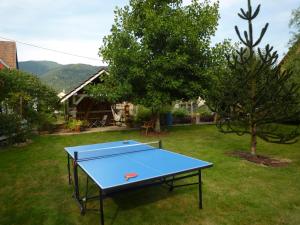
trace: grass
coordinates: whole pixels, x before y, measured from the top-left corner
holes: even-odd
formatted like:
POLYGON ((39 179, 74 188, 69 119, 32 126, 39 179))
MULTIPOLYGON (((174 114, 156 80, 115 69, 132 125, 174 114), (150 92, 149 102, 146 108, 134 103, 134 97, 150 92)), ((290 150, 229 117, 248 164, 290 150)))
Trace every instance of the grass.
MULTIPOLYGON (((197 209, 197 186, 192 186, 175 190, 170 193, 161 187, 153 187, 126 193, 104 201, 105 220, 106 224, 125 225, 146 225, 150 224, 161 225, 174 224, 197 225, 201 224, 206 225, 244 224, 259 225, 278 224, 296 225, 300 224, 300 144, 290 145, 279 145, 271 144, 258 140, 258 150, 260 154, 289 159, 293 161, 287 168, 271 168, 258 165, 226 155, 226 152, 234 150, 248 150, 249 144, 249 136, 240 137, 235 135, 225 135, 218 132, 214 126, 193 126, 173 128, 169 134, 161 138, 165 148, 214 163, 214 167, 203 171, 203 199, 204 210, 197 209)), ((99 215, 95 212, 89 211, 85 216, 81 216, 78 208, 71 196, 73 188, 67 184, 66 156, 63 147, 127 139, 133 139, 141 141, 156 140, 152 137, 143 137, 136 131, 126 132, 124 131, 75 135, 71 136, 51 136, 35 137, 32 144, 25 147, 10 147, 0 151, 0 224, 19 225, 77 224, 86 225, 99 224, 99 215)), ((93 202, 87 206, 96 208, 99 202, 93 202)), ((92 190, 97 191, 96 186, 91 186, 92 190)), ((197 179, 192 177, 190 181, 197 179)))

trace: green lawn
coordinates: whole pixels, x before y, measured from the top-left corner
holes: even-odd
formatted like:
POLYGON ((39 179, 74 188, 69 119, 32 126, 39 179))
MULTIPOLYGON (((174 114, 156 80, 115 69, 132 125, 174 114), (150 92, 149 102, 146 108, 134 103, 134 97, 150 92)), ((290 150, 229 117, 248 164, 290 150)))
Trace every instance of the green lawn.
MULTIPOLYGON (((300 143, 293 145, 276 145, 259 141, 258 150, 260 154, 289 159, 293 161, 287 168, 270 168, 258 165, 226 155, 225 153, 232 150, 247 150, 249 145, 249 136, 241 137, 234 135, 225 135, 218 132, 214 126, 192 126, 173 128, 167 136, 161 138, 165 148, 214 163, 214 167, 207 169, 203 171, 203 210, 198 209, 197 185, 175 190, 171 193, 161 187, 152 187, 119 195, 112 199, 106 199, 104 203, 105 219, 106 224, 127 225, 155 224, 159 225, 174 224, 196 225, 251 224, 273 225, 277 224, 300 225, 300 143)), ((56 224, 60 225, 71 224, 77 224, 88 225, 99 224, 99 218, 97 212, 89 211, 85 216, 81 216, 78 208, 71 196, 73 188, 67 184, 66 156, 63 147, 127 139, 133 139, 141 141, 149 141, 157 138, 141 136, 136 130, 130 132, 113 132, 86 134, 67 136, 46 136, 33 138, 33 143, 25 147, 11 147, 0 151, 0 224, 7 225, 20 224, 41 225, 56 224)), ((91 207, 98 207, 98 201, 87 205, 91 207)), ((96 192, 96 186, 90 187, 96 192)))

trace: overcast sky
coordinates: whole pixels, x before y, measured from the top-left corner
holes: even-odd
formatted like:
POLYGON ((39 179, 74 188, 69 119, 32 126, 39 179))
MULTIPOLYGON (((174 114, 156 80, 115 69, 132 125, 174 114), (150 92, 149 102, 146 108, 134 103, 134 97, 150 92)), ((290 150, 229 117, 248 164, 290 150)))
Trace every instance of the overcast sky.
MULTIPOLYGON (((65 0, 61 1, 45 0, 0 0, 0 19, 1 23, 0 30, 0 37, 10 38, 15 40, 79 55, 96 59, 94 60, 74 57, 27 46, 17 43, 19 61, 34 60, 49 60, 58 62, 63 64, 76 63, 83 63, 95 65, 101 65, 103 64, 98 55, 98 50, 102 43, 102 38, 109 33, 113 22, 114 14, 113 12, 116 6, 121 7, 128 4, 129 0, 65 0)), ((277 49, 281 57, 287 52, 287 44, 291 35, 288 25, 292 10, 300 6, 299 0, 252 0, 254 6, 262 2, 261 12, 255 23, 255 31, 259 31, 267 21, 271 24, 264 40, 264 44, 269 43, 277 49)), ((246 28, 246 23, 237 17, 240 7, 246 8, 247 0, 221 0, 220 9, 221 17, 216 35, 213 39, 213 43, 221 41, 226 38, 230 38, 234 41, 237 41, 234 29, 234 25, 238 25, 242 30, 246 28)), ((184 0, 184 4, 188 4, 191 0, 184 0)))

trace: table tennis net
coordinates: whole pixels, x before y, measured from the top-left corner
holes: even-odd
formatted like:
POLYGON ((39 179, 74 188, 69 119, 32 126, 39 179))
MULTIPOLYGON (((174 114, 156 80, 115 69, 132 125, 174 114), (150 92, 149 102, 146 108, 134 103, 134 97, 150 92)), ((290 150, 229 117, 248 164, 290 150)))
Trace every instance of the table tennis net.
POLYGON ((130 144, 125 141, 124 140, 123 145, 118 146, 101 148, 79 152, 77 154, 77 161, 86 161, 101 158, 110 157, 124 154, 128 154, 143 151, 154 150, 159 148, 160 147, 160 143, 159 141, 144 143, 130 144))

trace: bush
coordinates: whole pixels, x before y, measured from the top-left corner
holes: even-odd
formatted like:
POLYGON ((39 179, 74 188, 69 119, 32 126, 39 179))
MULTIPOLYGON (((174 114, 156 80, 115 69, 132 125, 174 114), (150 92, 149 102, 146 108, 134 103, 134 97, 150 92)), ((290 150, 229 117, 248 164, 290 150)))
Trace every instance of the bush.
POLYGON ((187 116, 189 116, 189 114, 187 110, 183 108, 177 108, 179 109, 174 109, 172 112, 173 116, 177 118, 183 118, 187 116))
POLYGON ((71 130, 75 130, 78 129, 79 126, 79 129, 82 124, 82 121, 80 120, 73 119, 69 119, 67 123, 66 127, 71 130))
POLYGON ((55 130, 56 126, 55 124, 56 120, 55 116, 48 114, 40 113, 38 116, 37 120, 39 121, 37 127, 38 131, 46 131, 53 132, 55 130))
POLYGON ((135 124, 139 125, 143 123, 144 121, 148 121, 151 120, 152 116, 152 112, 151 109, 147 108, 143 106, 139 105, 138 108, 137 114, 134 116, 133 120, 135 124))
POLYGON ((1 123, 2 128, 2 133, 4 133, 13 141, 24 141, 26 134, 30 133, 30 128, 34 127, 40 129, 44 127, 49 127, 51 122, 49 118, 53 115, 55 110, 58 106, 58 99, 54 90, 43 84, 41 82, 36 76, 17 70, 11 69, 0 69, 0 110, 3 114, 1 116, 3 121, 1 123))
POLYGON ((80 131, 81 128, 86 127, 87 127, 89 123, 87 122, 89 121, 83 120, 69 119, 69 122, 68 120, 66 127, 67 125, 67 128, 73 131, 80 131))
POLYGON ((200 121, 203 122, 213 122, 214 120, 214 113, 207 107, 209 106, 203 105, 205 106, 200 106, 202 107, 198 108, 197 112, 200 116, 200 121))
POLYGON ((203 117, 207 117, 212 116, 212 111, 207 107, 209 106, 204 105, 202 106, 199 108, 198 107, 197 113, 199 113, 199 115, 203 117))
POLYGON ((0 114, 0 137, 5 139, 8 143, 16 143, 25 142, 28 137, 30 136, 31 132, 30 133, 30 128, 26 120, 22 120, 18 115, 12 114, 0 114))

